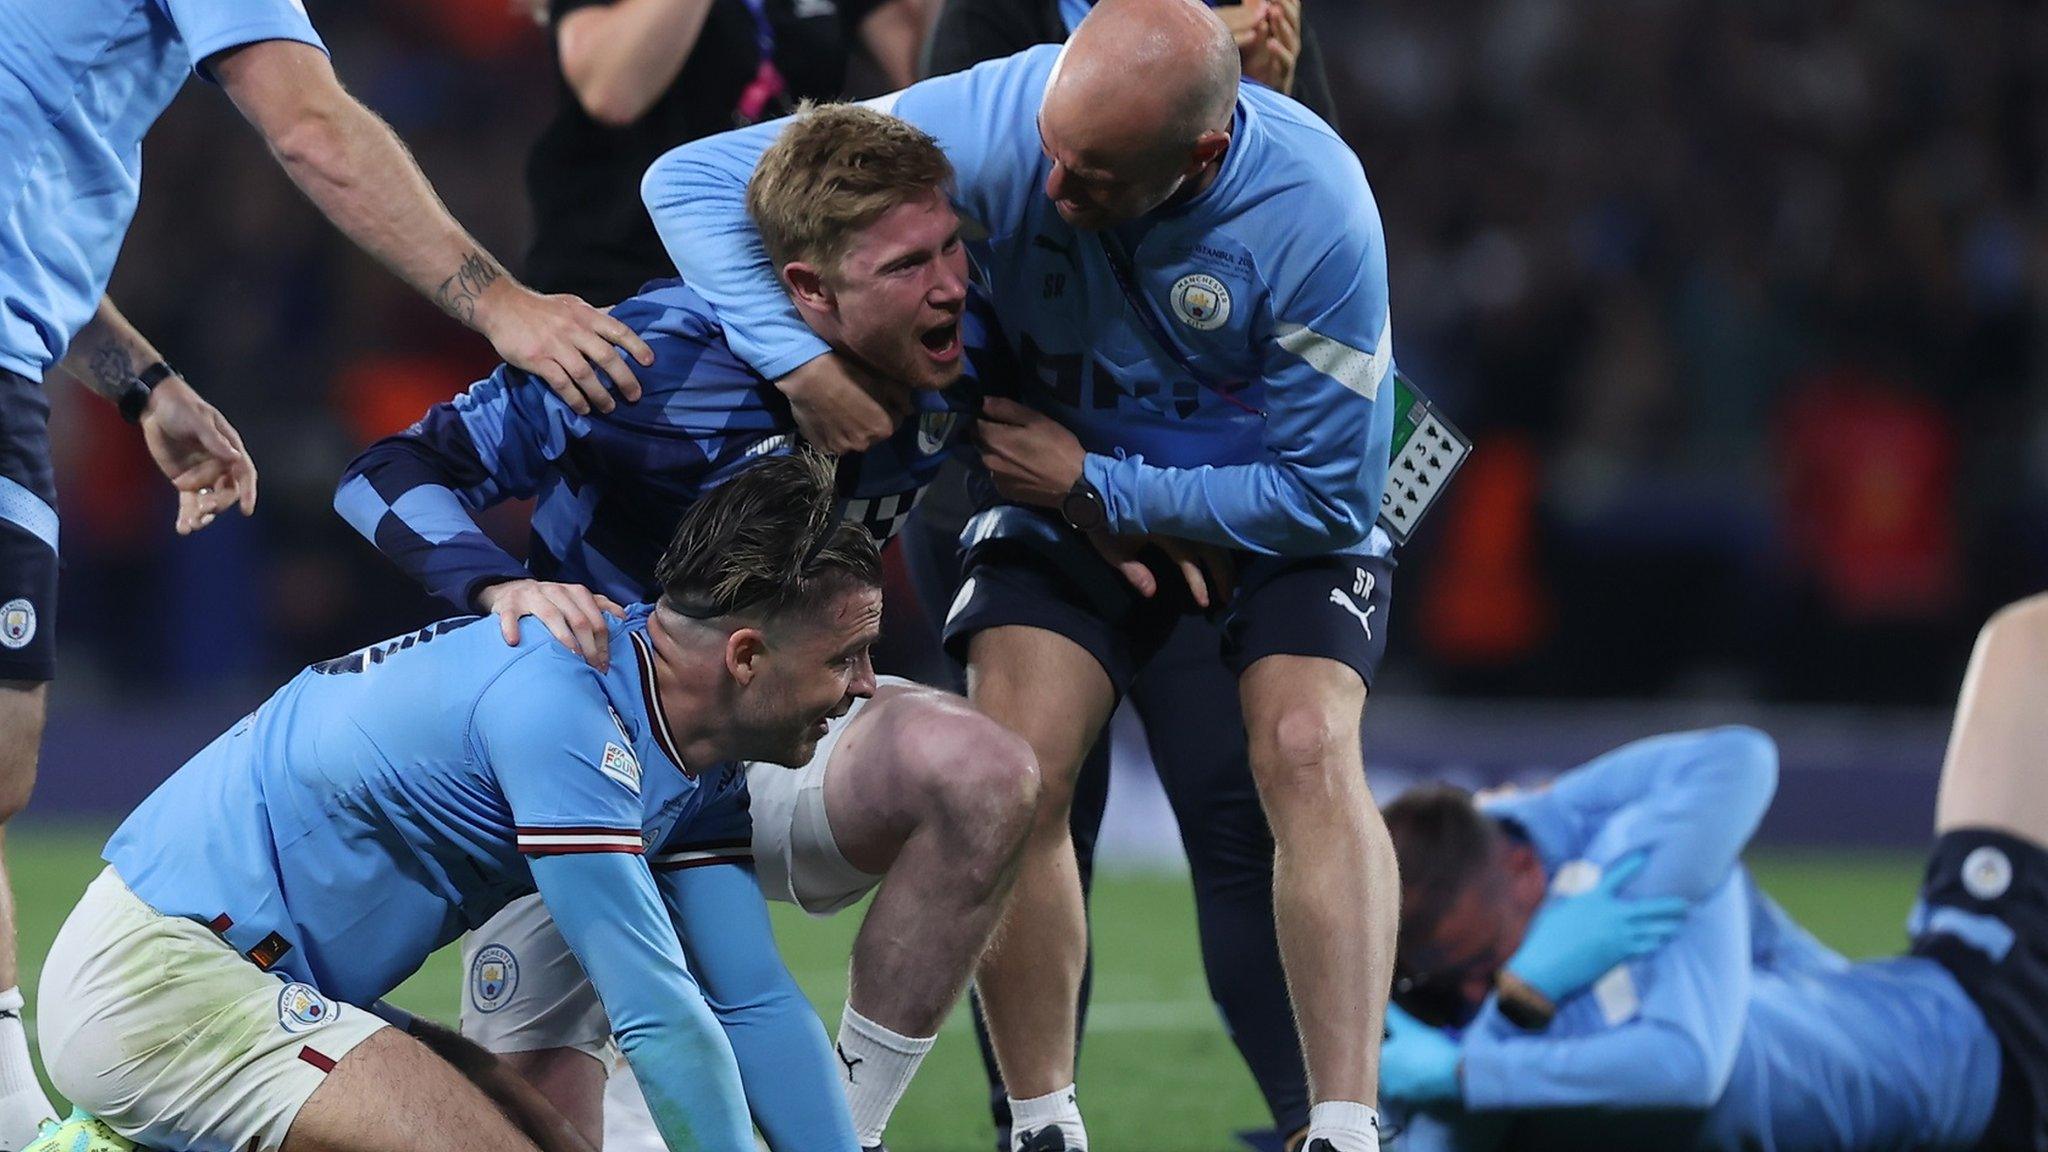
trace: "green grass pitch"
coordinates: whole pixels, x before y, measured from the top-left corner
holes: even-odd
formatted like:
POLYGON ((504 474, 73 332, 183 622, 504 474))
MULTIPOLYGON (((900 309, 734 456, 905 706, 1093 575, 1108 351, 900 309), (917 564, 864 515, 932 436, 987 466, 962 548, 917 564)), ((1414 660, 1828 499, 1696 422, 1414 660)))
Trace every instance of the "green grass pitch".
MULTIPOLYGON (((1269 1123, 1255 1089, 1218 1023, 1200 970, 1189 889, 1181 876, 1126 875, 1100 881, 1093 909, 1097 966, 1092 1014, 1079 1081, 1092 1142, 1102 1147, 1180 1152, 1222 1152, 1235 1146, 1232 1132, 1269 1123)), ((1828 943, 1855 957, 1887 954, 1903 945, 1902 922, 1919 877, 1920 859, 1910 854, 1800 854, 1765 855, 1751 861, 1760 881, 1802 922, 1828 943)), ((41 957, 69 909, 100 866, 96 856, 106 830, 25 821, 7 836, 7 857, 17 899, 24 987, 32 999, 41 957)), ((963 1014, 956 1012, 898 1112, 888 1135, 894 1152, 959 1152, 990 1147, 979 1061, 963 1014)), ((860 910, 818 921, 775 904, 776 922, 785 957, 824 1019, 835 1028, 844 990, 845 963, 860 910)), ((458 963, 452 948, 437 955, 393 998, 409 1010, 452 1020, 458 1001, 458 963)))

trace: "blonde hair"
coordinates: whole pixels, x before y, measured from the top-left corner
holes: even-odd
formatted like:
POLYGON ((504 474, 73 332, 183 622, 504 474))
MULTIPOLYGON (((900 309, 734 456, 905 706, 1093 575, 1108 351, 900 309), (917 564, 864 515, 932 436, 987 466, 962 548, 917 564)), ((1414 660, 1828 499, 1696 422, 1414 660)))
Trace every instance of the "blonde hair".
POLYGON ((854 234, 896 206, 933 191, 945 193, 953 178, 953 168, 932 136, 895 117, 855 104, 814 105, 806 100, 789 119, 787 127, 761 157, 747 188, 747 208, 777 269, 796 260, 831 269, 850 247, 854 234))

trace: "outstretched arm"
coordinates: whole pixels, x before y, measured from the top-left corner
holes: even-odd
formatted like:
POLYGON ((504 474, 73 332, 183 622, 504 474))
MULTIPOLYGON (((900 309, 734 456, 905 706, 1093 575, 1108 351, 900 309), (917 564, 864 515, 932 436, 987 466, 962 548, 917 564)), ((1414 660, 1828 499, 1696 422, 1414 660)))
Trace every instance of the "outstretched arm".
POLYGON ((640 385, 620 347, 643 365, 653 363, 649 347, 623 323, 572 296, 540 296, 511 278, 502 265, 451 217, 407 150, 391 128, 342 88, 325 53, 310 44, 273 38, 241 45, 217 54, 206 63, 300 189, 350 239, 448 313, 488 338, 504 360, 534 373, 579 411, 612 409, 609 382, 629 401, 639 397, 640 385))
POLYGON ((855 1151, 857 1142, 835 1059, 821 1023, 777 953, 767 912, 751 866, 740 862, 703 863, 717 856, 677 851, 688 859, 671 865, 656 857, 657 878, 707 1002, 721 1022, 736 1055, 751 1111, 772 1148, 855 1151))

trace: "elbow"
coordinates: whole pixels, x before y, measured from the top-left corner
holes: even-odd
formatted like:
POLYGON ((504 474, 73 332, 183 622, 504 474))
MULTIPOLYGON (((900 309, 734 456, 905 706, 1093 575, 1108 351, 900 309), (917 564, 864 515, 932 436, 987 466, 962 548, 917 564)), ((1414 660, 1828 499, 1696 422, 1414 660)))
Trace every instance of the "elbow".
POLYGON ((629 126, 644 117, 652 102, 639 93, 624 90, 621 85, 591 78, 579 81, 572 79, 570 85, 578 103, 591 118, 604 127, 616 129, 629 126))
POLYGON ((1768 807, 1775 793, 1779 771, 1779 758, 1775 742, 1768 734, 1751 727, 1735 725, 1716 729, 1704 735, 1709 744, 1707 760, 1720 780, 1720 786, 1726 795, 1743 799, 1753 805, 1758 820, 1768 807))
POLYGON ((301 183, 310 180, 329 185, 345 185, 353 180, 348 159, 350 110, 328 102, 304 106, 269 134, 268 142, 279 163, 301 183))
POLYGON ((1666 1045, 1654 1061, 1647 1061, 1641 1070, 1644 1077, 1631 1099, 1614 1102, 1616 1106, 1634 1108, 1659 1108, 1706 1112, 1716 1104, 1725 1089, 1730 1069, 1725 1060, 1718 1067, 1701 1046, 1690 1039, 1666 1045))

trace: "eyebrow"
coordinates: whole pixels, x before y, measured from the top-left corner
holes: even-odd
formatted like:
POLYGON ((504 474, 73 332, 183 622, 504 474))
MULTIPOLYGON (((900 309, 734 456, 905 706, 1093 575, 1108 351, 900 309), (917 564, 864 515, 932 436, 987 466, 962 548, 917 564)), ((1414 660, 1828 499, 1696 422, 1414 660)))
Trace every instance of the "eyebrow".
POLYGON ((1040 140, 1042 150, 1047 157, 1081 180, 1092 182, 1109 183, 1114 182, 1113 178, 1102 170, 1082 167, 1067 163, 1052 153, 1053 149, 1045 135, 1042 124, 1042 109, 1040 115, 1034 119, 1034 125, 1040 140))

